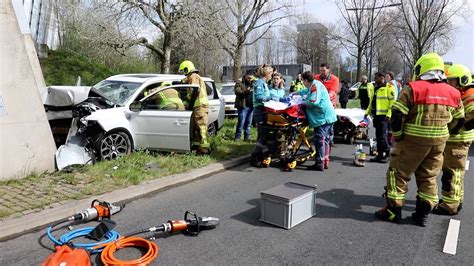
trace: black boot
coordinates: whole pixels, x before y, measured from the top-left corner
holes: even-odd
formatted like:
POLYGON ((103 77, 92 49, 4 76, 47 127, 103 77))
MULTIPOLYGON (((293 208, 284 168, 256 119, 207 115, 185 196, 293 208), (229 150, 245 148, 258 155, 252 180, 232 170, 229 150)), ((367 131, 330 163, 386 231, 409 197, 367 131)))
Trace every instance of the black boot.
POLYGON ((401 212, 402 207, 392 207, 387 205, 387 206, 375 212, 374 216, 378 219, 395 223, 399 223, 402 219, 401 212))
POLYGON ((426 227, 427 220, 429 213, 431 210, 431 205, 427 202, 422 200, 417 197, 416 207, 416 211, 411 216, 414 223, 415 224, 422 227, 426 227))

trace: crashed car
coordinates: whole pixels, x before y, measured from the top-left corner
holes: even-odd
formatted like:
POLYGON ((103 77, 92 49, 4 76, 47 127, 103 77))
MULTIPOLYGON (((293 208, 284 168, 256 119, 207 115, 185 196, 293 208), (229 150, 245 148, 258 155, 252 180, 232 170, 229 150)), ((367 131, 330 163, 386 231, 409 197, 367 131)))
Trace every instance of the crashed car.
MULTIPOLYGON (((190 103, 194 101, 190 95, 197 95, 198 86, 179 83, 185 76, 179 75, 145 74, 125 74, 110 77, 91 87, 75 86, 53 86, 48 88, 48 94, 44 102, 46 112, 58 150, 56 154, 56 163, 58 170, 73 164, 83 164, 90 163, 96 160, 110 160, 129 153, 134 150, 141 149, 184 152, 191 150, 191 136, 192 128, 191 117, 192 109, 190 103), (176 90, 185 107, 181 109, 165 109, 157 103, 157 96, 165 90, 176 90)), ((213 135, 224 125, 224 110, 225 100, 217 90, 213 80, 208 78, 203 78, 207 88, 209 103, 208 130, 209 135, 213 135)))

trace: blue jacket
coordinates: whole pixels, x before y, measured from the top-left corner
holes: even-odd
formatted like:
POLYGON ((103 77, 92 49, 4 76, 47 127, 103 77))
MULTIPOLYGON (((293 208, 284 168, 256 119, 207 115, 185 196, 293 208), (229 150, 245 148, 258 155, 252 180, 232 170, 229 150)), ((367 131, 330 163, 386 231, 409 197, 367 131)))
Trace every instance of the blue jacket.
POLYGON ((270 100, 270 92, 268 86, 266 82, 263 78, 260 78, 255 81, 254 86, 253 101, 253 105, 254 107, 263 106, 263 102, 270 100))
POLYGON ((323 84, 319 80, 314 80, 310 88, 305 88, 297 92, 298 94, 303 96, 306 95, 306 99, 304 100, 306 107, 306 113, 309 125, 313 128, 332 123, 336 122, 337 118, 336 113, 333 106, 329 96, 328 92, 323 84))
POLYGON ((285 96, 285 92, 284 88, 277 88, 271 87, 269 91, 270 91, 270 99, 278 101, 279 99, 284 97, 285 96))

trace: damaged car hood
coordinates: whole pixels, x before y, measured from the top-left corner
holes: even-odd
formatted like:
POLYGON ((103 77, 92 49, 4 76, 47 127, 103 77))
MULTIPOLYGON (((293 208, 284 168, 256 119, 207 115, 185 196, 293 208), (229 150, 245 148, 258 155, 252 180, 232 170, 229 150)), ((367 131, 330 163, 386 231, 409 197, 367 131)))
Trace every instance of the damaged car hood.
POLYGON ((91 96, 91 90, 95 94, 115 104, 119 104, 109 97, 108 97, 93 87, 89 86, 48 86, 47 89, 47 95, 45 99, 43 104, 47 106, 62 107, 73 106, 85 101, 91 96))

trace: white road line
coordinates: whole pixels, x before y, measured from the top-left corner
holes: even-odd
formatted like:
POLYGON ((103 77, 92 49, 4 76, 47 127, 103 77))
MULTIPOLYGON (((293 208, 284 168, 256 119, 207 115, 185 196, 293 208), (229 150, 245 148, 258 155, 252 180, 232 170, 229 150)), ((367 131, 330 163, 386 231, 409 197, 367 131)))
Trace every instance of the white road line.
POLYGON ((443 250, 443 252, 448 254, 455 255, 456 253, 458 238, 460 226, 460 220, 450 219, 449 225, 445 242, 443 250))

